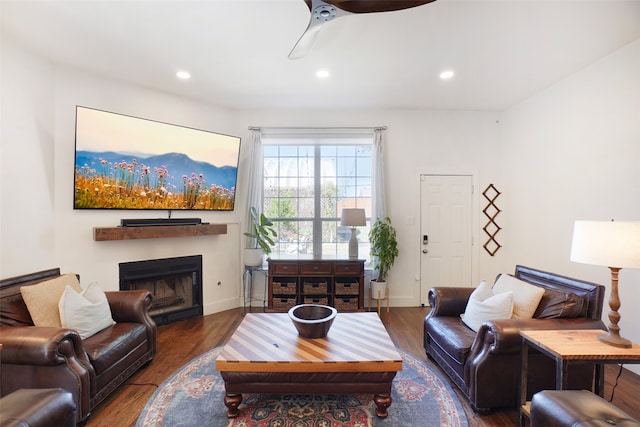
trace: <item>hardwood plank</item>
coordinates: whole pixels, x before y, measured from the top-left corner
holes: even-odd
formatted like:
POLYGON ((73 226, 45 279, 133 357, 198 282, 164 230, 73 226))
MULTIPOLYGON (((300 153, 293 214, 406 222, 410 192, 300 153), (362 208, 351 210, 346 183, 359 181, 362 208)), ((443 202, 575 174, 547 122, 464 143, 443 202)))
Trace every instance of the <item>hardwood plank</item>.
MULTIPOLYGON (((226 343, 243 318, 243 308, 239 308, 158 327, 158 353, 152 363, 146 368, 139 371, 95 409, 86 425, 92 427, 133 426, 145 404, 160 384, 179 368, 201 353, 226 343)), ((446 375, 426 357, 422 342, 423 320, 429 309, 428 307, 411 307, 409 308, 391 308, 389 313, 383 311, 380 317, 394 343, 398 346, 431 366, 446 379, 446 375)), ((637 397, 640 392, 640 376, 623 368, 611 402, 635 418, 640 420, 640 408, 637 404, 637 397)), ((471 427, 497 427, 518 425, 518 409, 507 409, 495 410, 488 414, 482 415, 474 413, 466 399, 452 383, 453 388, 459 397, 471 427)), ((605 399, 610 400, 619 370, 618 365, 606 365, 605 370, 605 399)), ((254 308, 253 312, 262 312, 260 308, 254 308)))

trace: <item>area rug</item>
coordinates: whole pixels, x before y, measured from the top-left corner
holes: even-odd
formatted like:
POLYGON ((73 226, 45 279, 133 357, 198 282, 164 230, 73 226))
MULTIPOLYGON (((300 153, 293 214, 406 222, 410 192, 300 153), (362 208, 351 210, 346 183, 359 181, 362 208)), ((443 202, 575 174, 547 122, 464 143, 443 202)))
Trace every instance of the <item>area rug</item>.
POLYGON ((372 394, 352 395, 301 395, 245 394, 240 409, 240 417, 228 420, 223 402, 224 383, 215 367, 215 361, 222 348, 218 347, 197 357, 182 367, 161 384, 144 407, 136 423, 136 427, 216 426, 239 427, 363 427, 385 426, 404 427, 410 426, 449 427, 469 427, 462 405, 450 385, 424 362, 401 350, 403 369, 393 380, 392 403, 388 410, 389 414, 385 420, 375 417, 375 407, 372 394))

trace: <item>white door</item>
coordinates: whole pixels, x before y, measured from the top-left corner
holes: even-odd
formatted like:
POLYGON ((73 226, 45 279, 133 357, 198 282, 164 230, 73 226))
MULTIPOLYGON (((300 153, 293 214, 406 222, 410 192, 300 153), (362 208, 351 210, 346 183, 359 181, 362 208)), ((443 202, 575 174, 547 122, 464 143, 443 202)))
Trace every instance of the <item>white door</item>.
POLYGON ((420 238, 421 264, 420 282, 421 292, 421 304, 427 305, 427 291, 434 286, 472 286, 472 196, 472 175, 421 175, 421 218, 420 222, 421 234, 420 238))

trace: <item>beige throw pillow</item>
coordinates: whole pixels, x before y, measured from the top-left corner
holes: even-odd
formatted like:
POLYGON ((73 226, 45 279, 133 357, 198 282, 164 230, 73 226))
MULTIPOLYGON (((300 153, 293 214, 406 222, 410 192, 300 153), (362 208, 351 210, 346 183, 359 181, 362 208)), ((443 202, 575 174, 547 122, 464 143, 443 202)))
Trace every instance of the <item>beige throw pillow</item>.
POLYGON ((513 313, 512 318, 517 319, 531 319, 543 296, 545 289, 523 281, 507 274, 501 274, 493 287, 493 293, 498 294, 508 292, 513 292, 513 313))
POLYGON ((66 274, 34 285, 21 287, 21 291, 22 297, 33 321, 35 326, 44 327, 60 327, 62 326, 59 314, 58 303, 67 285, 78 292, 82 290, 75 274, 66 274))

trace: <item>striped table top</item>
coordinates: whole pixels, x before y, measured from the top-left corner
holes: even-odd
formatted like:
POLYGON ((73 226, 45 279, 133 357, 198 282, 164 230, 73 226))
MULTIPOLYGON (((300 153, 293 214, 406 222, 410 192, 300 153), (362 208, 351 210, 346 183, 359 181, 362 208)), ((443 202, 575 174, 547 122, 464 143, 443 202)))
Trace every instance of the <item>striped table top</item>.
POLYGON ((300 337, 292 322, 286 313, 248 313, 221 352, 216 361, 216 370, 224 372, 389 372, 402 370, 402 359, 381 321, 376 313, 338 313, 329 332, 325 338, 311 339, 300 337))

